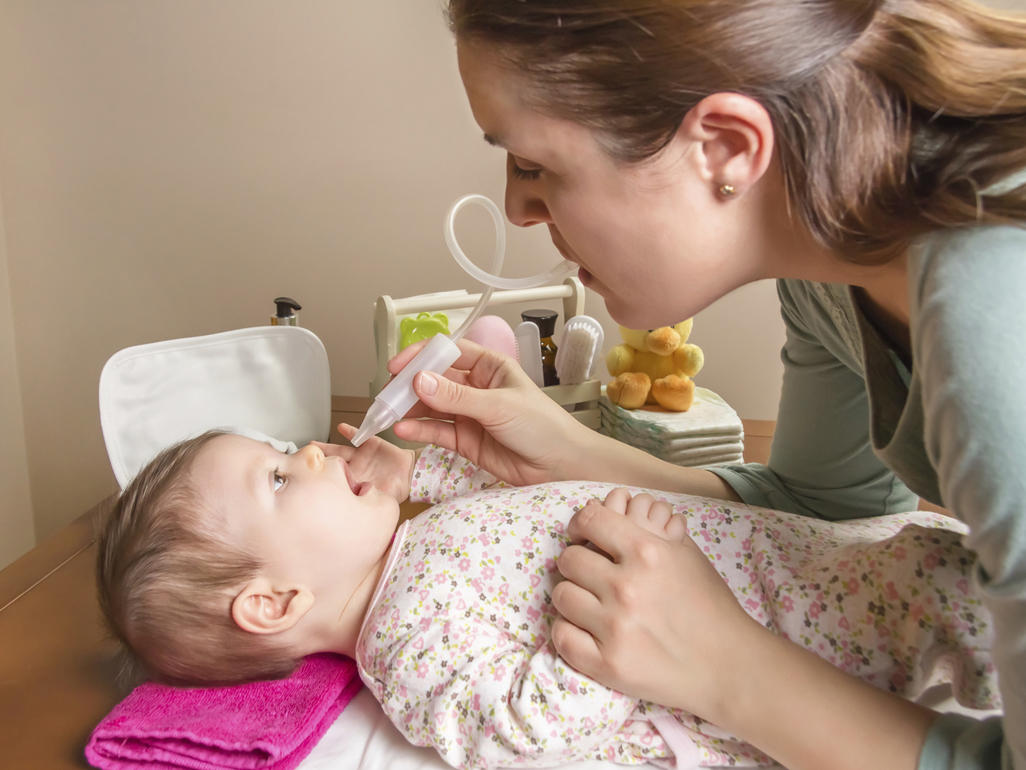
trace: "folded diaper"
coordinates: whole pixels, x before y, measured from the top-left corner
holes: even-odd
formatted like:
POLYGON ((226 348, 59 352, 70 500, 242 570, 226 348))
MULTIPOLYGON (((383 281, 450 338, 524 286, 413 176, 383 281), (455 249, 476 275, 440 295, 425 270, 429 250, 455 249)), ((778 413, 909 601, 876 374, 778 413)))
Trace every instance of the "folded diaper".
POLYGON ((696 388, 694 405, 686 412, 668 412, 657 407, 628 410, 614 404, 604 396, 600 401, 601 413, 601 432, 674 464, 691 467, 734 464, 743 462, 744 437, 742 422, 734 409, 719 395, 705 388, 696 388))
POLYGON ((150 683, 141 684, 109 713, 94 730, 85 749, 86 759, 95 767, 105 770, 134 770, 144 768, 163 770, 290 770, 300 763, 362 686, 353 660, 337 655, 321 654, 308 657, 293 674, 284 679, 224 687, 178 688, 150 683))

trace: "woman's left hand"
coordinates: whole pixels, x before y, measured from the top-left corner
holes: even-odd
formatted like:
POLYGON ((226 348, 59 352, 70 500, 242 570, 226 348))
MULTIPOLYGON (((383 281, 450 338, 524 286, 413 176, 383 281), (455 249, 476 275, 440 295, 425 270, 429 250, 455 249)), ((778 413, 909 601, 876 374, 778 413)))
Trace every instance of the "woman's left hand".
POLYGON ((572 517, 567 531, 572 541, 557 562, 564 579, 553 589, 553 604, 561 616, 553 625, 553 642, 559 654, 571 665, 605 685, 639 698, 668 706, 682 708, 715 722, 741 685, 730 680, 737 658, 759 642, 757 635, 765 630, 747 615, 705 555, 688 535, 671 540, 640 528, 613 499, 606 499, 622 511, 593 500, 572 517))
MULTIPOLYGON (((339 456, 346 461, 352 481, 356 483, 368 483, 393 497, 400 502, 406 501, 410 494, 412 470, 415 462, 415 454, 413 450, 400 448, 379 437, 375 436, 370 438, 358 448, 344 445, 315 442, 325 453, 339 456)), ((357 429, 353 426, 342 422, 338 427, 340 434, 348 440, 354 436, 357 429)))

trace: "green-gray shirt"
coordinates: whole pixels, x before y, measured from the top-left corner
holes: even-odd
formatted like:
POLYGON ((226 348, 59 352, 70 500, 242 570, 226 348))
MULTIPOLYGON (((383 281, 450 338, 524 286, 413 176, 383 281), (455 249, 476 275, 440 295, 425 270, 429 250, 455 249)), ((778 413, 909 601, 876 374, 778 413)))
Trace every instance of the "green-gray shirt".
POLYGON ((939 233, 924 239, 912 252, 909 263, 911 370, 861 313, 848 286, 782 279, 777 286, 787 333, 782 355, 785 366, 781 403, 768 466, 750 464, 715 470, 747 503, 833 519, 861 517, 916 508, 916 495, 946 507, 968 525, 967 546, 977 554, 976 580, 995 623, 994 653, 1005 717, 980 721, 948 714, 935 722, 920 758, 920 770, 994 768, 1026 770, 1026 228, 983 226, 939 233))

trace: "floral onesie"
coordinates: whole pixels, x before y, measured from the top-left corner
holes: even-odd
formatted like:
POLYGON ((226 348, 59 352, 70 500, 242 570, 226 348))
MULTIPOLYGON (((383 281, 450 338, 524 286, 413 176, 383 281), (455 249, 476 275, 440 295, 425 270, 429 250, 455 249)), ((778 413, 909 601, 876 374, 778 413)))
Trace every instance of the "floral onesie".
MULTIPOLYGON (((412 499, 438 503, 400 526, 360 633, 356 656, 361 676, 397 728, 414 744, 433 746, 447 763, 457 767, 550 766, 583 759, 682 767, 773 764, 761 752, 692 715, 635 699, 600 685, 569 667, 554 651, 549 632, 555 615, 550 592, 560 578, 554 562, 566 545, 565 527, 573 513, 593 498, 603 499, 615 485, 590 482, 560 482, 518 488, 502 485, 455 454, 431 447, 422 451, 414 471, 412 499)), ((950 683, 955 697, 967 709, 992 709, 1000 706, 990 654, 992 629, 970 582, 972 555, 961 546, 962 525, 938 514, 919 512, 837 523, 698 497, 653 491, 686 518, 688 530, 753 618, 846 671, 880 687, 913 699, 935 685, 950 683)))

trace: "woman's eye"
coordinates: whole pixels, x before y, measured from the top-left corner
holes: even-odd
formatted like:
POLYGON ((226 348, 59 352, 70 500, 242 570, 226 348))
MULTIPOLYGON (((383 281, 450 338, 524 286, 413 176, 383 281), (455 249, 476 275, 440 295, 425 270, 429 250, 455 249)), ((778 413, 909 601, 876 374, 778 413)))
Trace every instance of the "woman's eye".
POLYGON ((542 170, 541 168, 533 168, 529 169, 521 167, 513 156, 510 154, 508 166, 511 172, 516 178, 520 179, 531 180, 538 179, 542 170))
POLYGON ((277 467, 273 472, 272 477, 272 484, 273 492, 277 492, 286 485, 288 479, 286 474, 282 473, 277 467))

